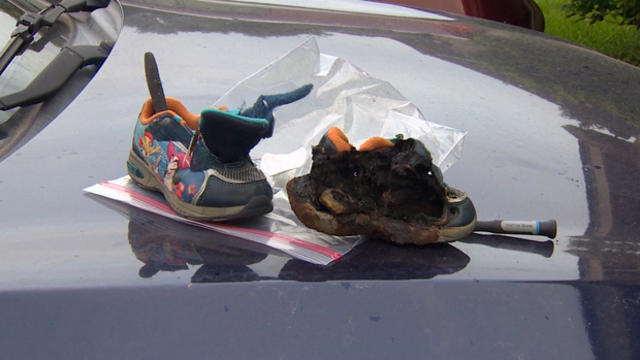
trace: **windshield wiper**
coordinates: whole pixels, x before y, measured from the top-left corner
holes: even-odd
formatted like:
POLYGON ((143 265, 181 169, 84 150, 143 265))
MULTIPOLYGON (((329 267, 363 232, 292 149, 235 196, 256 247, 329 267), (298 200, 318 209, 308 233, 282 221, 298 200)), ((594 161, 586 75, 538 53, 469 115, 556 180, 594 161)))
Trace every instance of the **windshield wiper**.
POLYGON ((38 103, 47 99, 58 91, 71 77, 78 69, 88 65, 95 65, 100 66, 108 55, 113 45, 112 43, 103 42, 99 45, 81 45, 69 47, 64 47, 61 51, 23 90, 4 96, 0 97, 0 110, 7 110, 19 106, 26 106, 38 103))
POLYGON ((28 12, 23 14, 19 19, 17 23, 16 28, 11 35, 11 38, 0 54, 0 76, 14 57, 23 53, 33 41, 35 35, 44 27, 51 27, 63 13, 68 13, 84 11, 90 12, 96 9, 103 8, 109 4, 110 0, 64 0, 59 3, 50 6, 37 13, 28 12))

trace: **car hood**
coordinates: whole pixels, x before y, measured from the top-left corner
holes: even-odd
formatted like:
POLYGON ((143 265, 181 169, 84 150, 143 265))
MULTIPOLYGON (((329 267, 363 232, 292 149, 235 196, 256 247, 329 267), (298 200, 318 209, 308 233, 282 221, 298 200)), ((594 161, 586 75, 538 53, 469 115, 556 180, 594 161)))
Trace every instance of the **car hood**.
MULTIPOLYGON (((19 304, 17 314, 39 320, 52 314, 38 306, 46 302, 88 317, 92 309, 81 305, 98 301, 110 309, 99 311, 97 322, 116 326, 115 319, 130 327, 116 338, 123 348, 109 348, 105 356, 140 351, 126 341, 127 336, 153 337, 135 332, 137 324, 147 318, 144 303, 155 303, 156 322, 183 329, 196 321, 191 340, 204 344, 199 330, 228 328, 248 336, 269 333, 264 341, 212 342, 224 354, 253 355, 256 348, 237 348, 244 343, 270 350, 268 354, 300 354, 311 349, 307 334, 322 335, 348 354, 412 354, 427 350, 436 357, 501 354, 570 354, 579 358, 601 355, 631 355, 639 349, 630 344, 640 311, 637 301, 640 265, 640 181, 639 115, 640 69, 545 35, 485 21, 445 14, 440 18, 409 18, 240 3, 151 1, 124 1, 124 26, 110 56, 82 94, 37 136, 0 163, 0 239, 0 291, 5 304, 19 304), (237 82, 313 36, 323 52, 345 58, 371 75, 389 82, 420 109, 428 120, 466 131, 463 158, 444 174, 446 182, 469 193, 481 219, 556 219, 559 225, 556 240, 476 234, 458 242, 422 248, 399 247, 369 240, 329 267, 314 266, 269 249, 173 223, 141 211, 83 194, 82 188, 124 175, 134 122, 147 93, 143 71, 143 51, 153 51, 159 63, 167 96, 179 97, 194 113, 209 106, 237 82), (495 323, 502 322, 490 343, 478 344, 495 323), (285 327, 290 327, 288 341, 271 331, 285 327), (271 321, 259 329, 250 327, 255 317, 271 321), (371 348, 355 350, 348 344, 370 344, 371 348), (166 315, 181 308, 179 319, 166 315), (541 336, 541 331, 564 337, 541 336)), ((210 347, 192 347, 193 355, 206 354, 210 347)), ((62 332, 77 333, 70 324, 62 332)), ((7 323, 19 324, 18 315, 7 323)), ((317 354, 334 352, 323 347, 317 354)))

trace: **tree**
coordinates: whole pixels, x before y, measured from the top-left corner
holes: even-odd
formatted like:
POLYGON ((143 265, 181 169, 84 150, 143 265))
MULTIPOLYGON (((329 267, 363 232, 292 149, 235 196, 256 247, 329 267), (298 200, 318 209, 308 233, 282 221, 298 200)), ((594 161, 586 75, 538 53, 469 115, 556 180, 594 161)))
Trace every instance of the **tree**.
POLYGON ((605 20, 612 21, 621 25, 633 25, 640 30, 640 0, 571 0, 565 7, 568 17, 577 16, 593 23, 605 20))

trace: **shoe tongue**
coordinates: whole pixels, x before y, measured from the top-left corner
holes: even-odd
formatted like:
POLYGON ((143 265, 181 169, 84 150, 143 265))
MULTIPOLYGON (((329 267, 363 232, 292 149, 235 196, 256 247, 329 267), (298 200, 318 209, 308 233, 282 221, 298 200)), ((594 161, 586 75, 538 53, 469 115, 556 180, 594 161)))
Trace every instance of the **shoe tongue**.
POLYGON ((146 52, 144 56, 145 72, 148 87, 152 102, 153 112, 156 113, 168 110, 168 108, 163 89, 156 61, 154 55, 150 52, 146 52))
POLYGON ((269 132, 269 123, 266 119, 260 118, 253 118, 239 115, 231 111, 224 111, 213 109, 205 109, 201 114, 199 129, 203 139, 210 152, 217 156, 220 161, 225 162, 233 162, 241 160, 248 157, 249 152, 263 137, 267 137, 269 132))

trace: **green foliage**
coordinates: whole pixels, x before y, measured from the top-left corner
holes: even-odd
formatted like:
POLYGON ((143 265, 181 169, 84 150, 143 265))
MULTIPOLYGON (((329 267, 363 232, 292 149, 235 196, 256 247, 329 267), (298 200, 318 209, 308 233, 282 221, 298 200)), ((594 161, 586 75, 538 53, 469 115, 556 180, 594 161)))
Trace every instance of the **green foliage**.
POLYGON ((622 60, 635 65, 640 65, 640 28, 630 25, 619 25, 610 21, 601 21, 593 23, 580 17, 567 17, 567 13, 564 9, 570 5, 570 0, 536 0, 545 17, 545 32, 550 34, 593 49, 612 57, 622 60))
POLYGON ((640 30, 640 0, 570 0, 569 4, 565 5, 564 8, 569 17, 576 16, 587 20, 591 23, 607 20, 622 25, 633 25, 640 30))

